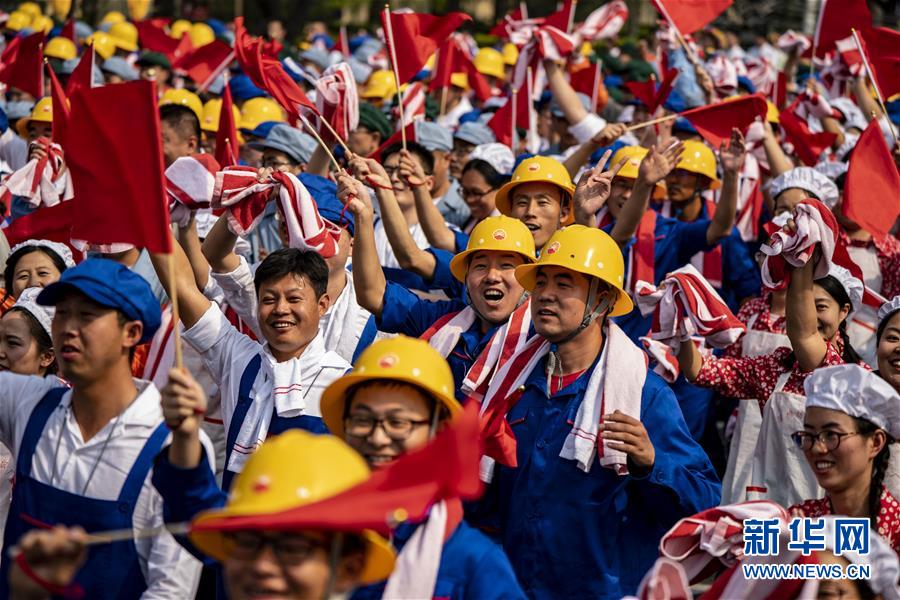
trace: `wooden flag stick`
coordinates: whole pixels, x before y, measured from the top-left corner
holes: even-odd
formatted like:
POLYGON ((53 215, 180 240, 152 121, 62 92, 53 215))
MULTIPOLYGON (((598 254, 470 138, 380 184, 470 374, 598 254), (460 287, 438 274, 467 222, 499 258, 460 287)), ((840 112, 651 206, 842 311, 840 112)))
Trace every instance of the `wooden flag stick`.
MULTIPOLYGON (((168 254, 169 285, 171 291, 170 298, 172 310, 172 317, 175 352, 175 368, 183 368, 183 357, 181 341, 180 318, 178 303, 177 281, 176 272, 175 255, 174 250, 168 254)), ((179 242, 172 240, 173 245, 179 242)))
POLYGON ((682 47, 688 59, 694 67, 699 67, 699 61, 690 47, 688 46, 679 29, 670 16, 662 1, 654 3, 657 7, 674 32, 679 43, 682 47))
POLYGON ((867 76, 874 89, 877 102, 885 118, 896 146, 898 138, 892 122, 887 117, 888 113, 886 107, 881 91, 875 78, 873 70, 869 62, 867 54, 863 47, 856 28, 851 28, 854 41, 865 67, 867 76))
POLYGON ((812 52, 810 63, 809 79, 814 78, 815 72, 815 62, 819 39, 819 27, 821 23, 827 2, 827 0, 822 0, 820 5, 816 23, 814 29, 812 52))
POLYGON ((390 59, 395 81, 395 86, 397 90, 400 121, 401 127, 401 141, 403 150, 407 150, 406 143, 405 123, 402 93, 400 95, 400 80, 391 20, 390 9, 389 5, 385 3, 385 21, 386 29, 385 33, 390 51, 390 59))
MULTIPOLYGON (((301 113, 300 118, 302 122, 307 129, 325 151, 332 162, 337 173, 341 173, 342 169, 340 165, 329 148, 324 142, 316 130, 306 118, 301 113)), ((326 120, 322 119, 320 121, 324 122, 326 120)))
POLYGON ((439 115, 442 116, 445 114, 446 110, 447 94, 447 90, 449 86, 445 86, 441 88, 441 92, 440 109, 439 115))
POLYGON ((330 124, 328 120, 320 116, 318 121, 323 124, 335 138, 342 147, 344 149, 345 153, 349 153, 350 151, 347 145, 330 124))
POLYGON ((644 128, 648 126, 677 119, 679 115, 677 114, 672 114, 633 125, 628 126, 625 131, 632 131, 644 128))
POLYGON ((508 101, 512 103, 511 110, 512 108, 511 131, 511 141, 510 145, 513 155, 517 155, 516 148, 517 133, 516 129, 517 119, 517 96, 520 91, 514 87, 511 91, 511 95, 508 101))
POLYGON ((573 0, 570 6, 570 10, 568 16, 567 29, 566 33, 571 35, 574 23, 574 18, 577 5, 577 0, 573 0))
MULTIPOLYGON (((166 533, 174 535, 186 535, 190 529, 190 522, 183 522, 181 523, 165 524, 160 526, 149 528, 136 530, 129 528, 103 531, 88 535, 84 542, 84 546, 92 546, 136 539, 143 539, 157 537, 166 533)), ((19 552, 18 546, 13 546, 6 552, 9 558, 14 559, 19 552)))

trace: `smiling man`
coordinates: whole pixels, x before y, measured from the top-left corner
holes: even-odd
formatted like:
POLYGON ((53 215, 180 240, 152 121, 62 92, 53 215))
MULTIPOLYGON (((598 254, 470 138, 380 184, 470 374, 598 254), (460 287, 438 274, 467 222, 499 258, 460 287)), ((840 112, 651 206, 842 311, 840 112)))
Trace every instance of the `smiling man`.
MULTIPOLYGON (((234 476, 241 471, 248 456, 270 435, 297 428, 319 433, 326 431, 320 416, 319 403, 321 391, 350 367, 348 362, 335 353, 326 350, 319 324, 331 303, 327 290, 328 268, 323 258, 315 252, 288 248, 276 250, 261 262, 254 275, 257 303, 258 329, 263 337, 262 344, 252 340, 233 326, 215 303, 211 303, 197 288, 191 266, 180 245, 173 244, 175 251, 175 274, 181 319, 185 327, 184 338, 201 356, 221 391, 221 410, 227 437, 223 489, 228 489, 234 476)), ((169 282, 168 256, 154 254, 153 262, 161 280, 169 282)))
MULTIPOLYGON (((356 224, 353 273, 358 304, 375 315, 378 330, 418 337, 425 336, 447 359, 453 373, 457 396, 461 400, 465 397, 461 385, 469 369, 487 344, 497 327, 506 322, 523 298, 524 291, 515 278, 514 273, 517 266, 534 261, 534 243, 529 231, 521 222, 505 216, 491 217, 483 221, 473 229, 467 249, 454 257, 450 264, 451 275, 466 285, 466 301, 459 299, 434 302, 422 299, 401 285, 387 281, 375 251, 374 211, 364 186, 352 176, 344 174, 339 177, 338 195, 354 216, 356 224)), ((433 260, 432 273, 438 267, 433 255, 423 252, 433 260)))

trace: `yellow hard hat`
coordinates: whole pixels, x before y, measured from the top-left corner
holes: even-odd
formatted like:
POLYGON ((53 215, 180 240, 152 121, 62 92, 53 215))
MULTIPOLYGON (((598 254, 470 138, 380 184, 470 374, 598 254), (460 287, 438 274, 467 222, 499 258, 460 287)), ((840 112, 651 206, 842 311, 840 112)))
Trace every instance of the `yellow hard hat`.
POLYGON ((203 111, 203 106, 199 97, 194 93, 184 89, 168 89, 163 95, 159 102, 159 106, 163 106, 169 104, 176 104, 185 106, 194 112, 198 119, 202 121, 203 111))
POLYGON ((54 15, 63 20, 70 12, 72 4, 72 0, 51 0, 49 8, 50 8, 50 14, 54 15))
MULTIPOLYGON (((611 158, 609 164, 611 166, 618 164, 623 158, 628 160, 615 176, 636 180, 638 177, 640 164, 644 158, 648 153, 648 149, 640 146, 623 146, 611 158)), ((653 197, 657 199, 664 199, 666 195, 666 189, 664 180, 660 180, 654 188, 653 197)))
POLYGON ((54 25, 53 20, 49 17, 40 14, 34 17, 29 27, 35 32, 42 32, 46 34, 52 30, 54 25))
POLYGON ((468 82, 468 78, 466 73, 463 72, 451 73, 450 81, 451 85, 458 87, 464 90, 469 90, 468 82))
POLYGON ((591 43, 585 40, 581 45, 579 51, 580 55, 586 57, 590 56, 593 52, 593 47, 591 43))
POLYGON ((592 228, 581 225, 571 225, 555 232, 544 247, 537 262, 517 267, 515 274, 518 281, 529 292, 534 291, 538 269, 545 266, 557 266, 598 279, 610 285, 619 292, 616 300, 608 316, 617 316, 627 314, 633 309, 632 300, 624 290, 624 260, 620 248, 610 236, 598 228, 592 228))
POLYGON ((118 48, 129 52, 137 50, 138 46, 138 31, 134 24, 126 21, 113 24, 109 30, 110 35, 118 48))
POLYGON ((392 71, 386 70, 379 70, 372 72, 360 97, 368 99, 371 98, 383 99, 393 96, 397 91, 396 83, 392 71))
POLYGON ((258 97, 247 100, 243 105, 241 111, 240 128, 248 130, 254 130, 261 122, 271 121, 284 122, 286 118, 283 110, 279 104, 270 98, 262 97, 258 97))
POLYGON ((39 16, 43 14, 39 4, 35 2, 23 2, 18 5, 17 11, 25 14, 33 18, 39 16))
POLYGON ((70 60, 77 57, 77 49, 74 43, 67 38, 57 36, 47 42, 43 52, 45 57, 56 58, 63 60, 70 60))
POLYGON ((516 64, 519 55, 519 51, 516 45, 510 42, 503 45, 502 52, 503 60, 505 65, 512 66, 516 64))
MULTIPOLYGON (((316 435, 293 428, 268 440, 247 461, 241 473, 236 477, 227 503, 223 508, 206 511, 194 519, 189 536, 193 544, 206 554, 221 561, 229 557, 229 542, 224 534, 228 529, 229 520, 239 519, 245 523, 240 528, 253 528, 246 522, 248 517, 262 517, 328 500, 366 481, 370 475, 369 469, 362 457, 342 441, 332 436, 316 435)), ((395 553, 387 541, 368 529, 359 532, 366 541, 367 547, 365 565, 360 576, 360 583, 366 584, 385 579, 393 571, 395 553)))
POLYGON ((101 20, 100 24, 103 25, 109 24, 110 25, 127 21, 127 19, 122 12, 113 10, 106 13, 101 20))
POLYGON ((43 97, 35 104, 30 115, 26 118, 19 119, 15 126, 21 138, 27 138, 27 126, 32 122, 39 122, 52 123, 53 119, 52 101, 51 97, 43 97))
POLYGON ((19 31, 30 26, 32 20, 32 16, 20 11, 13 11, 9 16, 5 24, 5 28, 12 31, 19 31))
POLYGON ((112 37, 107 33, 100 31, 96 31, 86 38, 86 43, 92 45, 98 55, 105 60, 111 57, 115 53, 116 44, 112 37))
POLYGON ((419 388, 446 408, 452 417, 460 413, 463 409, 454 396, 455 385, 452 372, 445 358, 424 340, 400 335, 393 338, 377 341, 360 354, 355 363, 352 371, 331 383, 321 394, 320 409, 323 420, 331 433, 340 438, 344 438, 344 426, 345 404, 348 400, 348 392, 354 385, 373 380, 387 380, 407 383, 419 388))
POLYGON ((182 35, 187 32, 189 35, 192 28, 192 23, 189 21, 184 19, 180 19, 173 22, 170 26, 170 36, 177 39, 181 39, 182 35))
POLYGON ((520 254, 529 262, 535 262, 535 249, 533 236, 529 230, 520 220, 502 215, 484 219, 475 226, 470 235, 466 250, 455 255, 450 263, 450 269, 455 278, 464 283, 471 255, 481 251, 491 251, 520 254))
MULTIPOLYGON (((549 157, 541 156, 534 156, 522 161, 515 170, 510 181, 502 186, 496 195, 495 200, 496 207, 502 214, 510 216, 511 210, 511 194, 513 189, 522 184, 534 182, 546 183, 554 185, 564 192, 562 203, 570 202, 574 194, 575 186, 566 168, 558 161, 549 157)), ((570 223, 574 218, 574 214, 570 210, 569 219, 563 225, 570 223)))
POLYGON ((152 8, 153 0, 129 0, 127 1, 129 15, 132 20, 139 21, 144 19, 152 8))
MULTIPOLYGON (((221 98, 212 98, 203 107, 201 122, 201 129, 213 133, 218 131, 222 102, 221 98)), ((241 128, 241 114, 239 110, 236 106, 232 105, 232 110, 236 128, 241 128)))
POLYGON ((705 143, 694 140, 686 140, 684 143, 684 149, 680 159, 675 168, 680 169, 705 176, 710 180, 710 189, 718 189, 722 183, 718 180, 716 168, 717 163, 714 153, 705 143))
POLYGON ((208 44, 215 40, 215 34, 212 28, 205 23, 194 23, 189 30, 189 35, 192 45, 196 48, 198 48, 208 44))
POLYGON ((504 57, 500 52, 493 48, 480 48, 476 54, 474 60, 474 64, 477 70, 482 74, 495 77, 501 80, 505 80, 504 57))
POLYGON ((766 119, 769 123, 780 124, 780 112, 774 103, 768 100, 767 101, 767 110, 766 119))

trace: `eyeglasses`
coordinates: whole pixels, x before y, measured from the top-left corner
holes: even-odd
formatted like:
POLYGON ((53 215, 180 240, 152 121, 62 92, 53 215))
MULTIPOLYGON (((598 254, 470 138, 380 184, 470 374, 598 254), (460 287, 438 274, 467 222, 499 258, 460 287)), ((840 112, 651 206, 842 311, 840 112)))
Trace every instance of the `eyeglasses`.
POLYGON ((483 191, 472 190, 462 189, 462 197, 466 200, 480 200, 493 190, 490 189, 483 191))
POLYGON ((254 560, 265 547, 271 547, 276 559, 283 565, 297 565, 309 559, 317 550, 326 548, 326 543, 316 541, 299 534, 268 534, 252 531, 238 531, 224 534, 228 550, 228 555, 232 558, 239 560, 254 560))
POLYGON ((857 435, 861 432, 842 433, 826 430, 816 434, 800 431, 793 433, 791 437, 797 447, 804 451, 810 451, 817 441, 822 443, 825 448, 829 451, 834 450, 839 447, 843 439, 852 436, 857 435))
POLYGON ((367 438, 374 433, 376 426, 380 426, 387 436, 394 441, 406 441, 417 427, 429 424, 429 420, 415 420, 396 417, 389 417, 381 419, 363 415, 351 415, 345 418, 345 432, 352 437, 367 438))
POLYGON ((262 163, 263 167, 276 169, 277 170, 283 168, 288 168, 292 166, 290 162, 274 160, 275 159, 264 159, 262 163))

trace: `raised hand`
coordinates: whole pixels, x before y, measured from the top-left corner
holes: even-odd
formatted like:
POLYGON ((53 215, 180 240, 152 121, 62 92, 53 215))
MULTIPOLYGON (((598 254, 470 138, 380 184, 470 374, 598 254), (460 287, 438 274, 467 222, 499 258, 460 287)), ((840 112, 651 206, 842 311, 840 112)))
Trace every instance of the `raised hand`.
POLYGON ((743 166, 747 152, 744 138, 739 130, 735 128, 732 131, 730 140, 726 143, 724 141, 719 150, 719 156, 724 172, 739 173, 743 166))
POLYGON ((163 414, 165 422, 175 435, 193 435, 198 431, 207 408, 207 401, 205 391, 185 368, 174 368, 170 370, 168 382, 160 391, 163 414))
POLYGON ((581 223, 585 222, 595 215, 604 205, 612 191, 612 180, 626 163, 628 159, 623 159, 606 171, 602 170, 612 154, 612 150, 606 150, 594 168, 585 172, 579 179, 574 194, 573 202, 577 222, 581 223))
POLYGON ((45 587, 36 581, 35 577, 48 584, 61 590, 70 586, 87 556, 86 543, 88 535, 79 527, 67 528, 60 525, 48 530, 33 530, 22 536, 17 545, 17 559, 23 561, 32 572, 33 577, 26 574, 16 560, 10 570, 9 579, 11 597, 22 598, 49 598, 50 594, 45 587))
POLYGON ((617 410, 611 414, 604 415, 600 428, 603 439, 608 441, 608 445, 612 448, 627 453, 630 467, 635 468, 643 473, 647 473, 652 469, 655 462, 655 450, 644 426, 640 421, 617 410))
POLYGON ((592 142, 602 147, 611 145, 614 141, 626 133, 627 129, 626 125, 622 123, 613 123, 607 125, 591 139, 592 142))
POLYGON ((374 212, 370 200, 368 191, 364 185, 357 179, 346 172, 338 173, 337 184, 337 195, 340 201, 346 206, 347 210, 357 218, 364 216, 372 216, 374 212))
POLYGON ((420 187, 426 184, 426 176, 421 166, 418 161, 414 160, 412 154, 407 150, 400 150, 399 173, 402 179, 412 188, 420 187))
POLYGON ((670 143, 664 146, 662 142, 650 148, 648 153, 641 162, 638 172, 638 179, 648 185, 652 186, 663 180, 676 166, 685 147, 681 141, 677 141, 674 143, 670 143))

